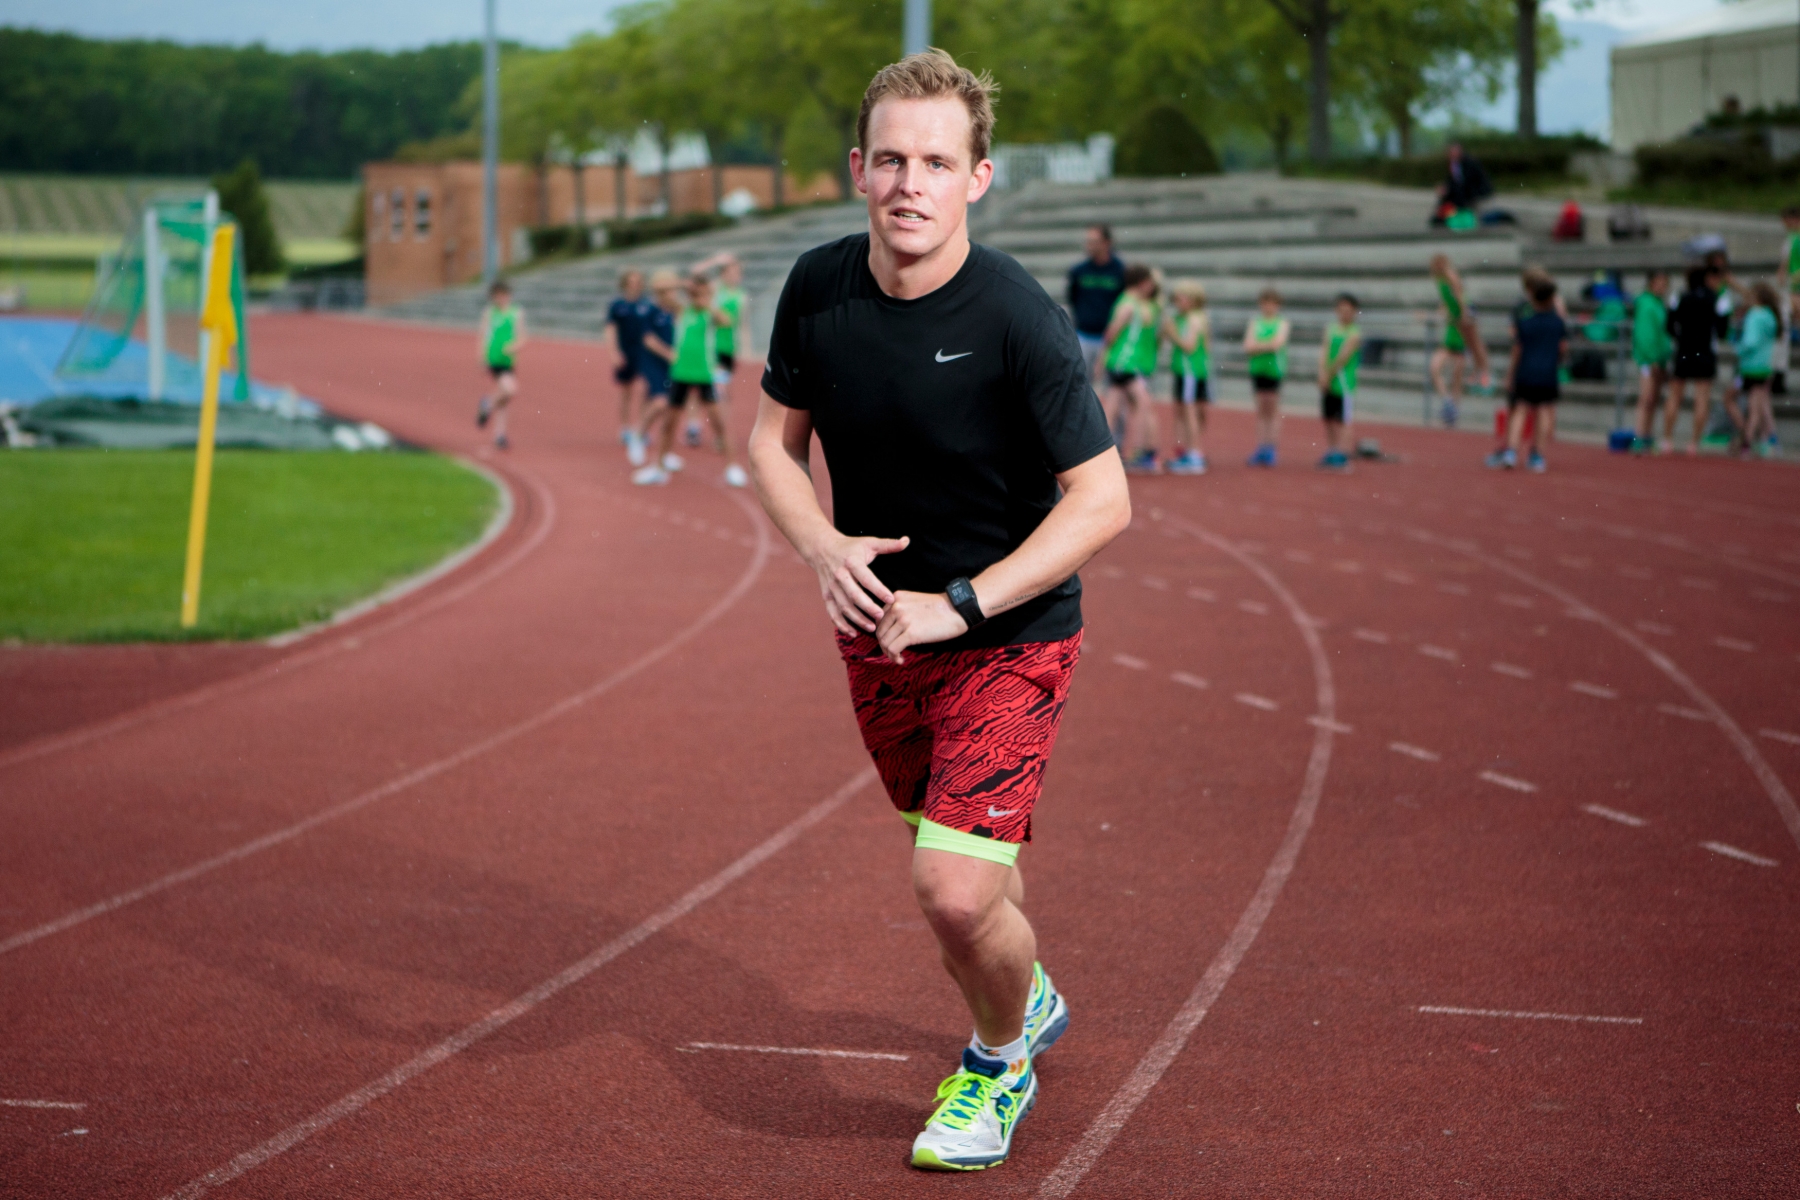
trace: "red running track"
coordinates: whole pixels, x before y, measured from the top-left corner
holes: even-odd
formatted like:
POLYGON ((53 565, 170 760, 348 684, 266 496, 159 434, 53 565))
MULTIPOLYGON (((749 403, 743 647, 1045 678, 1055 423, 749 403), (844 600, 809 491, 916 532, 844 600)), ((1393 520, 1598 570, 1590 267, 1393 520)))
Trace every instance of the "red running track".
MULTIPOLYGON (((1544 478, 1484 473, 1477 438, 1396 428, 1371 429, 1403 459, 1341 476, 1243 470, 1248 420, 1220 414, 1211 476, 1135 480, 1135 525, 1087 571, 1089 638, 1027 863, 1029 908, 1075 1024, 1042 1068, 1043 1096, 1004 1168, 958 1179, 912 1173, 905 1152, 968 1029, 910 897, 903 832, 869 778, 812 578, 705 453, 666 491, 628 485, 595 346, 536 341, 511 456, 496 461, 519 505, 514 526, 472 563, 405 601, 285 649, 114 651, 18 652, 5 707, 38 712, 0 751, 0 1194, 23 1196, 885 1196, 944 1190, 1007 1196, 1791 1196, 1800 1193, 1800 813, 1800 475, 1779 466, 1614 458, 1565 445, 1544 478)), ((256 331, 263 368, 331 404, 448 450, 482 454, 469 418, 479 384, 466 335, 320 318, 266 317, 256 331)), ((1290 462, 1305 462, 1306 424, 1289 423, 1290 462)))

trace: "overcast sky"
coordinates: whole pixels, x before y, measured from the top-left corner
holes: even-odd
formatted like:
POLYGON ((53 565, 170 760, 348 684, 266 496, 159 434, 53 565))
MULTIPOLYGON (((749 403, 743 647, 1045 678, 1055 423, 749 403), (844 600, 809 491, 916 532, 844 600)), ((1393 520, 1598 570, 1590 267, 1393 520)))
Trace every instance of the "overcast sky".
MULTIPOLYGON (((0 22, 109 38, 157 37, 186 42, 245 43, 260 41, 277 49, 371 47, 393 49, 480 36, 484 0, 290 0, 286 4, 260 0, 6 0, 0 7, 0 22)), ((598 29, 621 0, 498 0, 499 28, 504 37, 546 46, 560 45, 579 32, 598 29)), ((1719 0, 1599 0, 1582 18, 1633 30, 1654 27, 1718 8, 1719 0)), ((1549 0, 1553 10, 1569 12, 1568 0, 1549 0)))

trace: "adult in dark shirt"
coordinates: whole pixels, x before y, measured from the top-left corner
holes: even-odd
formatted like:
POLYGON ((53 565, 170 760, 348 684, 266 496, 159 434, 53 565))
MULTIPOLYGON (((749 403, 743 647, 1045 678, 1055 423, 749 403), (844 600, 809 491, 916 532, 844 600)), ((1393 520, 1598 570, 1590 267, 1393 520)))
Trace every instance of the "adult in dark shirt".
MULTIPOLYGON (((1703 432, 1718 366, 1716 343, 1727 334, 1730 308, 1728 294, 1722 292, 1726 278, 1722 267, 1714 265, 1709 258, 1708 264, 1688 270, 1686 288, 1668 312, 1667 327, 1674 343, 1673 380, 1665 399, 1665 442, 1672 440, 1674 425, 1684 395, 1691 386, 1695 416, 1696 443, 1703 432)), ((1738 424, 1735 400, 1728 390, 1724 400, 1727 412, 1738 424)))
POLYGON ((749 458, 763 507, 816 574, 845 662, 861 733, 892 801, 911 829, 913 890, 974 1018, 975 1034, 912 1150, 916 1167, 975 1170, 1006 1159, 1015 1125, 1038 1095, 1032 1060, 1066 1029, 1069 1009, 1038 962, 1017 864, 1080 646, 1080 567, 1127 525, 1130 513, 1126 480, 1066 314, 1012 258, 968 242, 966 208, 990 186, 991 84, 934 49, 878 71, 863 99, 850 175, 867 200, 870 231, 810 251, 793 267, 777 308, 749 458), (807 465, 816 432, 831 476, 834 516, 823 513, 807 465))
POLYGON ((1455 209, 1472 209, 1493 193, 1493 187, 1484 169, 1478 161, 1466 153, 1460 143, 1452 142, 1447 147, 1446 175, 1438 190, 1440 204, 1455 209))
POLYGON ((1098 363, 1105 350, 1107 329, 1117 300, 1124 289, 1125 264, 1114 254, 1112 231, 1104 223, 1088 227, 1085 240, 1086 257, 1071 268, 1068 275, 1067 300, 1073 313, 1076 330, 1089 380, 1094 378, 1098 363))
POLYGON ((1527 466, 1538 474, 1547 470, 1541 448, 1553 438, 1555 405, 1560 393, 1560 368, 1567 351, 1568 328, 1556 307, 1557 289, 1554 281, 1546 277, 1533 283, 1530 311, 1515 314, 1513 343, 1507 381, 1510 420, 1507 446, 1488 457, 1489 467, 1512 469, 1516 467, 1528 413, 1533 416, 1531 450, 1527 466))
POLYGON ((645 404, 641 359, 643 352, 643 336, 652 306, 643 294, 644 282, 642 272, 636 269, 628 269, 619 277, 619 294, 608 307, 605 323, 611 332, 611 341, 619 362, 614 371, 614 378, 620 389, 620 441, 630 447, 635 434, 639 412, 645 404))

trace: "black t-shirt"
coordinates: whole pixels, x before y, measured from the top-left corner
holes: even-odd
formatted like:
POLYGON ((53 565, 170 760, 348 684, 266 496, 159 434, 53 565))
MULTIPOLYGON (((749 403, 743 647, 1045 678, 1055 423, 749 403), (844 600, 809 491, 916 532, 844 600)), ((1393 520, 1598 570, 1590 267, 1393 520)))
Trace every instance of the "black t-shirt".
MULTIPOLYGON (((868 266, 869 236, 865 232, 816 248, 801 257, 788 276, 776 313, 762 385, 769 396, 789 407, 809 411, 831 473, 835 527, 848 536, 911 537, 907 550, 876 558, 871 569, 891 589, 940 593, 957 576, 972 576, 1011 553, 1036 529, 1059 497, 1055 475, 1113 449, 1113 439, 1089 382, 1068 316, 1010 256, 976 244, 953 279, 920 299, 896 300, 882 293, 868 266)), ((1081 629, 1079 577, 1074 575, 1051 591, 993 618, 968 635, 919 649, 946 650, 1059 640, 1081 629)))

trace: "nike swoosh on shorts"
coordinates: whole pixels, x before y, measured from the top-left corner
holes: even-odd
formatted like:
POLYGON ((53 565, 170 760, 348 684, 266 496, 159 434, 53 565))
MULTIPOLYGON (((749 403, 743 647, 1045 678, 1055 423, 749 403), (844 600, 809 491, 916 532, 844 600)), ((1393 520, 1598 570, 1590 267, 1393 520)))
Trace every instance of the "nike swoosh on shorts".
POLYGON ((998 810, 990 805, 988 808, 988 814, 990 818, 998 818, 1011 815, 1018 810, 998 810))
POLYGON ((955 355, 945 356, 941 349, 935 354, 935 360, 940 363, 947 363, 965 357, 972 355, 973 351, 967 352, 963 352, 955 355))

